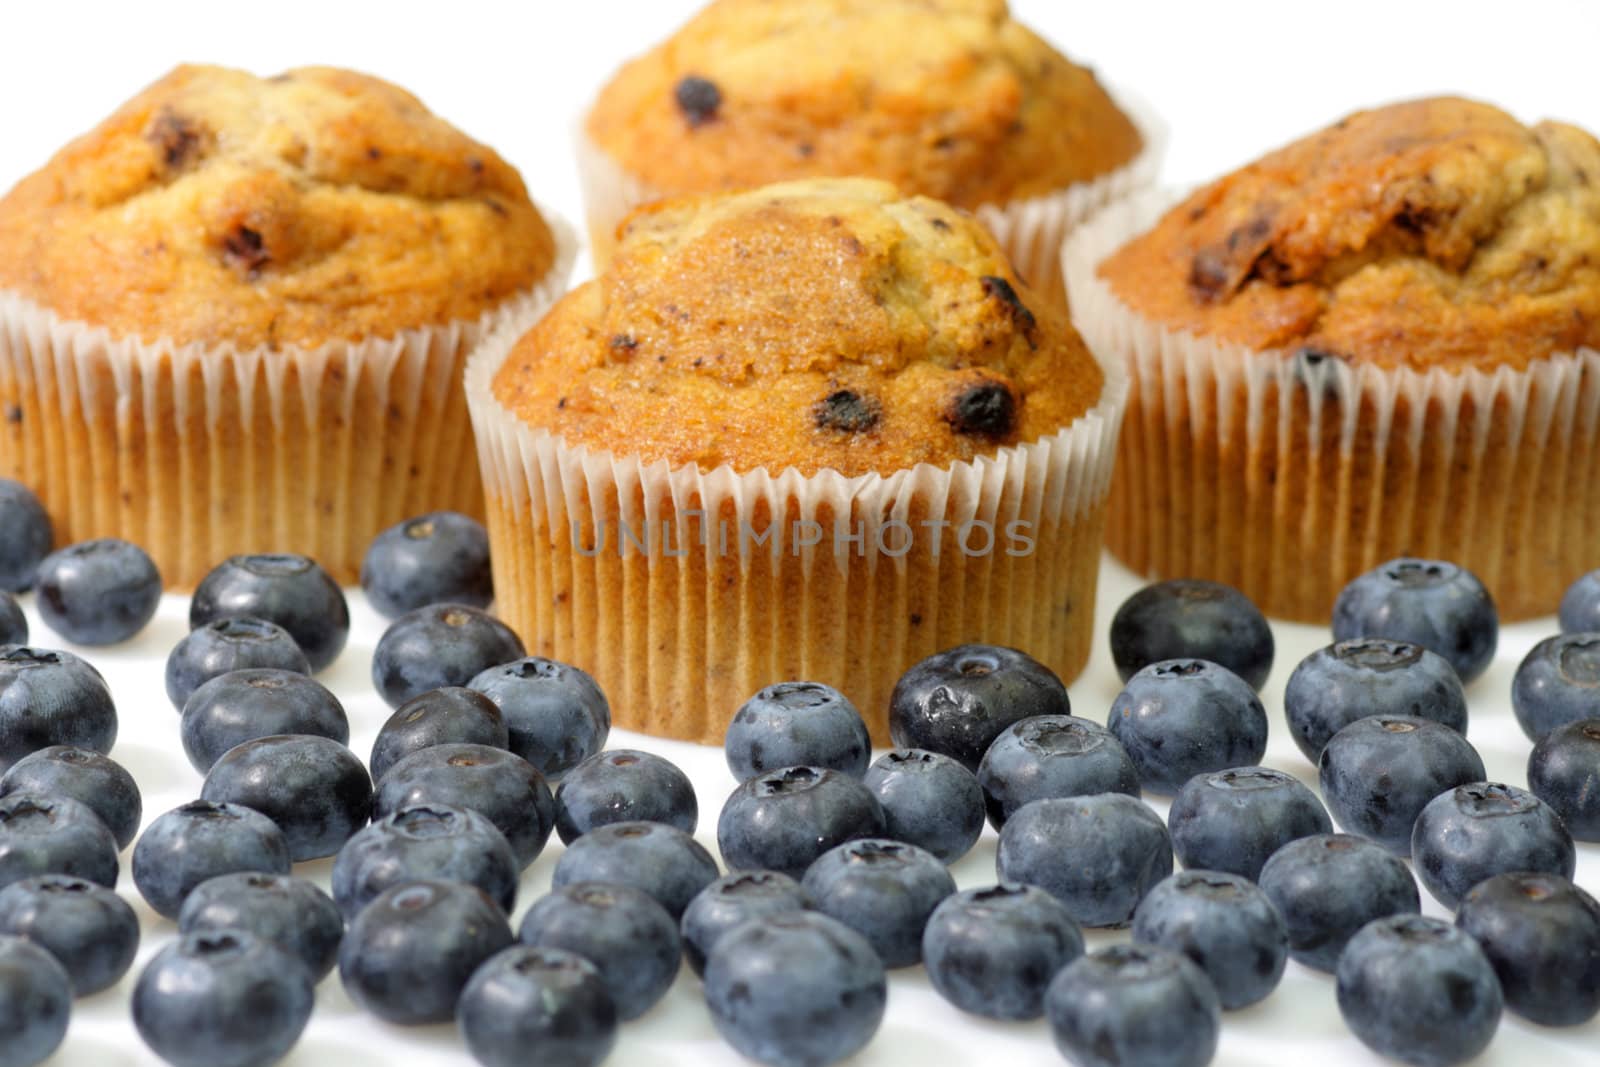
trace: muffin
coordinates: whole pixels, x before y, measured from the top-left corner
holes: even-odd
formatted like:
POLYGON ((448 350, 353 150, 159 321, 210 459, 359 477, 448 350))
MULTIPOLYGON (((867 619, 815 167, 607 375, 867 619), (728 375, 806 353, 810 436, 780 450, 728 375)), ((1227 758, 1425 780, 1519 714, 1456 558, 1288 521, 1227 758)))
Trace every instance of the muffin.
POLYGON ((301 69, 266 79, 214 67, 184 66, 155 83, 0 199, 0 474, 32 486, 50 511, 61 543, 114 535, 146 547, 171 586, 190 587, 219 560, 242 551, 289 551, 315 556, 340 581, 353 582, 371 536, 410 515, 436 509, 483 512, 461 380, 466 351, 484 332, 508 319, 530 324, 564 287, 572 244, 533 206, 516 171, 492 151, 450 127, 403 90, 373 78, 330 68, 301 69))
POLYGON ((580 150, 591 237, 599 264, 610 254, 617 224, 633 206, 667 195, 715 192, 804 177, 854 175, 878 178, 979 214, 1025 278, 1045 294, 1060 294, 1059 251, 1068 229, 1108 200, 1153 181, 1159 161, 1153 128, 1141 131, 1086 68, 1074 64, 1010 16, 1005 0, 716 0, 660 47, 624 66, 599 94, 584 124, 580 150))
POLYGON ((1073 237, 1065 255, 1074 320, 1101 358, 1126 359, 1133 381, 1107 530, 1110 548, 1141 574, 1210 578, 1237 586, 1273 615, 1326 622, 1339 589, 1353 577, 1399 555, 1451 559, 1482 577, 1506 619, 1549 614, 1572 578, 1600 563, 1600 142, 1579 128, 1551 121, 1529 127, 1486 103, 1439 97, 1361 112, 1199 190, 1171 209, 1149 196, 1112 207, 1073 237))
POLYGON ((500 332, 473 355, 466 382, 486 483, 498 610, 534 653, 578 664, 607 689, 620 726, 717 744, 737 707, 760 687, 790 678, 837 686, 863 710, 875 741, 886 744, 888 695, 902 670, 936 650, 976 639, 1025 649, 1070 680, 1088 656, 1105 496, 1125 378, 1100 367, 1059 312, 1018 277, 989 233, 951 206, 866 179, 814 179, 659 203, 630 217, 608 269, 564 298, 528 333, 500 332))

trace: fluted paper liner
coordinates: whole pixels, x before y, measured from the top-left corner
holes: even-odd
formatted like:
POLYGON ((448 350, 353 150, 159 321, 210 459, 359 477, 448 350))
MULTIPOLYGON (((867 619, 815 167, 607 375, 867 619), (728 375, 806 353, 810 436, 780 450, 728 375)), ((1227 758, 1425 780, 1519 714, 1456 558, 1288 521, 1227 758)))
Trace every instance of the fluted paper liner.
POLYGON ((1108 546, 1133 569, 1152 577, 1199 577, 1234 584, 1272 616, 1325 623, 1344 583, 1401 554, 1451 560, 1475 572, 1489 587, 1504 620, 1552 613, 1568 583, 1600 563, 1600 353, 1588 348, 1535 360, 1525 368, 1389 368, 1228 344, 1165 328, 1134 313, 1095 271, 1104 258, 1154 224, 1176 199, 1169 193, 1149 193, 1109 207, 1071 238, 1062 257, 1074 322, 1098 357, 1125 359, 1132 383, 1107 523, 1108 546))
POLYGON ((249 349, 114 337, 105 329, 65 320, 15 293, 0 291, 0 474, 31 486, 52 516, 58 545, 106 535, 132 540, 152 555, 168 588, 190 588, 227 555, 261 550, 311 555, 342 583, 354 583, 370 539, 385 527, 427 510, 451 509, 481 516, 482 495, 460 379, 473 343, 501 324, 530 326, 565 288, 576 248, 571 229, 553 218, 558 256, 540 283, 473 320, 402 331, 389 338, 330 343, 316 348, 249 349))
POLYGON ((535 653, 576 664, 596 677, 608 694, 619 727, 718 744, 736 708, 761 687, 783 680, 816 680, 838 687, 862 710, 876 744, 888 743, 887 710, 893 683, 908 666, 940 649, 976 640, 1022 648, 1069 680, 1080 672, 1090 651, 1104 506, 1127 381, 1113 363, 1099 404, 1068 427, 1033 444, 1004 448, 991 458, 853 477, 828 469, 807 478, 796 471, 737 473, 726 465, 711 471, 567 445, 549 432, 525 424, 494 397, 491 382, 520 333, 500 330, 470 358, 466 383, 486 492, 498 613, 535 653), (1026 523, 1033 551, 1007 535, 1009 523, 1026 523), (995 533, 988 552, 979 522, 995 533), (813 521, 821 544, 801 546, 810 536, 813 521))

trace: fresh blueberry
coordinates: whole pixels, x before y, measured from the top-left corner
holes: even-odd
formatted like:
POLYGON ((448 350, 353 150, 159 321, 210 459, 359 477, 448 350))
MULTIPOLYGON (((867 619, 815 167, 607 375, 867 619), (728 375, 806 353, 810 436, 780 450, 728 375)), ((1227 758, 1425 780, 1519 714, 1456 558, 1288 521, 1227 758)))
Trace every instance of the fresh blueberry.
POLYGON ((1124 747, 1108 729, 1092 721, 1071 716, 1040 716, 1016 722, 997 738, 983 757, 978 772, 989 821, 998 830, 1012 813, 1033 800, 1114 792, 1140 796, 1139 773, 1124 747))
POLYGON ((208 771, 200 794, 204 800, 252 808, 273 820, 284 831, 294 862, 332 856, 359 830, 368 823, 372 811, 373 785, 364 765, 346 746, 329 738, 294 734, 269 736, 245 742, 227 751, 208 771))
POLYGON ((938 993, 959 1009, 982 1017, 1005 1020, 1029 1020, 1042 1016, 1046 989, 1053 975, 1084 952, 1083 934, 1063 903, 1039 887, 1003 884, 961 891, 945 899, 932 913, 923 932, 922 953, 929 979, 938 993))
POLYGON ((161 950, 142 971, 132 997, 133 1020, 144 1042, 172 1067, 264 1067, 279 1060, 295 1045, 309 1020, 314 1002, 312 977, 299 960, 270 943, 241 930, 190 932, 161 950))
POLYGON ((232 556, 205 576, 195 590, 190 605, 189 625, 193 630, 222 618, 253 617, 271 621, 286 630, 303 651, 313 672, 320 672, 335 660, 346 644, 350 625, 348 607, 341 589, 321 566, 305 556, 287 554, 232 556))
POLYGON ((600 971, 620 1019, 630 1020, 643 1014, 667 992, 678 972, 681 955, 681 941, 677 923, 651 895, 623 884, 576 883, 557 887, 533 904, 520 923, 519 938, 524 944, 573 952, 591 961, 600 971))
POLYGON ((877 800, 884 814, 885 836, 924 848, 946 864, 955 863, 971 849, 982 833, 984 822, 984 792, 976 776, 952 758, 926 750, 898 749, 886 753, 869 767, 862 781, 877 800))
POLYGON ((1036 716, 1071 714, 1066 688, 1052 670, 1018 650, 986 645, 964 645, 936 654, 916 664, 898 680, 891 696, 888 727, 896 747, 925 749, 952 757, 975 774, 985 751, 1001 732, 1020 720, 1036 716))
POLYGON ((1360 638, 1320 648, 1301 662, 1290 677, 1284 695, 1285 716, 1291 735, 1304 755, 1315 764, 1328 740, 1352 721, 1374 715, 1407 715, 1436 721, 1466 735, 1469 712, 1463 690, 1455 671, 1443 657, 1416 644, 1375 638, 1360 638))
POLYGON ((822 1067, 839 1062, 865 1047, 879 1028, 886 1010, 887 982, 884 967, 868 942, 844 924, 814 911, 799 911, 753 918, 725 934, 712 949, 705 970, 705 996, 715 1027, 725 1040, 742 1055, 770 1067, 822 1067))
POLYGON ((1554 729, 1534 746, 1526 766, 1530 790, 1559 814, 1575 840, 1590 842, 1600 841, 1600 716, 1554 729))
POLYGON ((684 956, 696 976, 703 976, 707 956, 721 937, 744 921, 761 916, 806 909, 812 906, 811 897, 794 878, 772 871, 741 871, 724 875, 701 890, 686 909, 679 924, 684 956))
POLYGON ((610 708, 605 696, 591 676, 575 667, 539 657, 514 658, 514 662, 501 662, 476 674, 465 684, 487 696, 500 709, 509 732, 509 748, 553 780, 604 748, 611 726, 610 708))
POLYGON ((67 971, 76 996, 86 996, 111 987, 131 968, 141 939, 138 921, 133 909, 114 890, 74 876, 50 874, 13 883, 0 892, 0 934, 26 938, 48 951, 67 971))
POLYGON ((808 869, 801 883, 817 910, 844 923, 865 937, 888 968, 910 967, 921 961, 923 931, 934 908, 957 890, 953 878, 940 860, 918 847, 885 839, 864 839, 841 844, 818 858, 808 869))
POLYGON ((1365 637, 1415 643, 1442 655, 1455 670, 1464 685, 1476 679, 1492 661, 1498 638, 1498 615, 1491 597, 1476 575, 1449 562, 1398 557, 1354 579, 1340 593, 1333 609, 1332 628, 1336 642, 1365 637))
POLYGON ((1185 955, 1205 973, 1215 987, 1223 1011, 1233 1011, 1262 1000, 1275 989, 1282 977, 1288 956, 1288 934, 1283 918, 1266 894, 1248 878, 1229 872, 1190 869, 1174 874, 1152 888, 1135 913, 1131 934, 1135 942, 1155 945, 1185 955))
POLYGON ((1406 716, 1373 716, 1349 724, 1331 738, 1319 757, 1319 776, 1324 802, 1335 821, 1344 830, 1376 841, 1402 857, 1411 855, 1413 823, 1430 800, 1451 788, 1485 779, 1484 764, 1475 749, 1457 732, 1434 721, 1406 716))
POLYGON ((692 835, 698 823, 698 803, 691 781, 678 767, 662 757, 638 750, 612 750, 589 757, 566 774, 554 794, 556 829, 562 841, 569 844, 582 835, 600 827, 621 822, 644 821, 664 823, 692 835))
POLYGON ((181 712, 192 693, 208 681, 231 672, 247 669, 268 668, 305 675, 310 675, 310 663, 288 632, 274 623, 250 617, 229 617, 219 619, 193 630, 174 647, 166 662, 165 681, 167 694, 174 706, 181 712))
POLYGON ((504 749, 509 748, 509 731, 500 710, 483 694, 465 687, 447 687, 421 693, 396 709, 378 733, 369 762, 370 771, 375 780, 380 780, 392 766, 411 753, 441 744, 472 744, 504 749))
POLYGON ((285 951, 304 964, 315 983, 332 971, 344 930, 344 920, 333 900, 312 882, 277 874, 241 872, 214 877, 195 888, 184 902, 177 919, 182 934, 242 930, 285 951))
POLYGON ((240 806, 199 800, 188 803, 159 817, 147 827, 133 850, 132 873, 136 887, 153 909, 166 918, 176 919, 187 896, 199 885, 217 876, 238 872, 290 873, 291 860, 288 842, 276 823, 261 813, 240 806))
POLYGON ((1427 803, 1413 827, 1412 854, 1419 879, 1432 895, 1447 907, 1453 909, 1474 885, 1497 874, 1520 871, 1558 874, 1569 879, 1575 873, 1576 853, 1574 842, 1558 814, 1529 791, 1498 783, 1476 782, 1446 791, 1427 803))
POLYGON ((1209 979, 1186 955, 1150 945, 1128 944, 1113 946, 1078 958, 1055 975, 1046 992, 1046 1010, 1055 1044, 1063 1056, 1078 1067, 1202 1067, 1213 1059, 1220 1031, 1220 1001, 1209 979))
POLYGON ((21 483, 8 479, 0 479, 0 589, 14 593, 23 592, 33 587, 40 562, 50 553, 53 542, 53 529, 49 517, 35 495, 21 483))
POLYGON ((1261 870, 1258 882, 1286 922, 1290 956, 1307 967, 1332 974, 1340 954, 1351 937, 1370 921, 1395 915, 1419 913, 1421 899, 1408 865, 1378 844, 1349 834, 1325 834, 1297 839, 1278 850, 1261 870))
POLYGON ((725 758, 735 778, 741 783, 766 772, 792 766, 827 767, 860 779, 865 773, 871 757, 871 744, 865 721, 853 703, 832 687, 815 682, 795 681, 766 686, 741 706, 727 728, 724 741, 725 758))
POLYGON ((394 618, 429 604, 449 602, 487 609, 494 596, 486 527, 468 516, 452 511, 436 511, 407 520, 385 529, 373 540, 363 560, 359 581, 372 607, 387 618, 394 618))
POLYGON ((1314 793, 1290 775, 1266 768, 1246 767, 1194 776, 1178 793, 1171 804, 1167 821, 1176 857, 1186 867, 1233 873, 1254 881, 1271 855, 1292 840, 1333 831, 1329 815, 1314 793))
POLYGON ((434 804, 401 809, 374 822, 351 838, 339 852, 332 871, 332 892, 344 917, 351 918, 381 893, 397 884, 432 878, 463 882, 479 887, 509 915, 515 904, 520 868, 505 836, 483 814, 463 808, 434 804))
POLYGON ((873 794, 858 780, 826 768, 792 767, 762 775, 741 784, 726 801, 719 816, 717 832, 718 848, 730 870, 774 870, 798 879, 819 855, 849 840, 885 835, 884 814, 873 794))
POLYGON ((33 1067, 49 1058, 61 1044, 67 1032, 72 1006, 72 989, 69 976, 59 962, 44 949, 23 938, 0 936, 0 1067, 33 1067))
POLYGON ((75 746, 103 754, 111 751, 118 733, 118 719, 110 690, 102 676, 89 664, 70 653, 23 646, 0 647, 0 773, 28 755, 52 746, 75 746))
POLYGON ((1139 800, 1118 792, 1082 797, 1037 800, 1016 811, 1000 832, 996 863, 999 880, 1040 886, 1061 900, 1078 923, 1094 928, 1127 925, 1147 891, 1173 871, 1173 853, 1170 837, 1158 814, 1139 800))
POLYGON ((339 970, 346 993, 365 1010, 393 1024, 414 1025, 452 1020, 460 994, 479 965, 515 941, 505 915, 491 899, 475 886, 450 881, 426 880, 395 885, 378 896, 352 921, 339 949, 339 970))
POLYGON ((1591 895, 1564 877, 1547 873, 1511 872, 1494 876, 1473 887, 1461 901, 1455 923, 1477 941, 1497 973, 1507 1009, 1544 1026, 1577 1026, 1600 1014, 1600 905, 1591 895))
POLYGON ((442 804, 476 811, 488 818, 509 841, 520 868, 526 868, 541 852, 554 826, 554 800, 544 779, 532 765, 504 749, 472 744, 443 744, 416 751, 397 762, 378 783, 373 806, 375 820, 411 806, 442 804))
POLYGON ((1159 794, 1174 794, 1195 774, 1258 764, 1265 752, 1268 730, 1266 713, 1254 690, 1232 671, 1205 660, 1166 660, 1144 667, 1129 680, 1110 708, 1108 728, 1132 760, 1144 788, 1159 794))
POLYGON ((1238 590, 1217 582, 1192 579, 1174 579, 1145 586, 1120 606, 1111 623, 1110 644, 1115 667, 1124 683, 1151 664, 1177 659, 1199 659, 1220 665, 1242 678, 1253 690, 1260 690, 1270 672, 1275 652, 1272 630, 1258 608, 1238 590))
POLYGON ((133 842, 142 818, 142 798, 134 778, 127 770, 106 756, 92 750, 62 745, 41 749, 17 762, 0 779, 0 797, 19 791, 77 800, 95 812, 112 832, 119 851, 133 842))
POLYGON ((13 595, 0 589, 0 646, 13 645, 26 645, 29 634, 28 622, 20 606, 13 595))
POLYGON ((330 690, 303 673, 271 668, 240 669, 214 678, 194 690, 182 709, 180 736, 191 766, 204 775, 231 749, 247 742, 278 735, 314 735, 343 745, 349 740, 349 722, 343 707, 330 690))
POLYGON ((1359 1040, 1377 1053, 1420 1067, 1446 1067, 1471 1059, 1486 1049, 1499 1023, 1503 1003, 1501 989, 1490 962, 1473 938, 1440 919, 1404 914, 1371 922, 1349 940, 1337 966, 1337 1002, 1346 1024, 1359 1040))
POLYGON ((1594 570, 1580 577, 1569 586, 1560 602, 1559 613, 1560 626, 1563 632, 1600 632, 1600 570, 1594 570))
POLYGON ((109 829, 89 807, 66 797, 16 791, 0 799, 0 888, 28 878, 46 874, 59 874, 82 878, 114 889, 119 875, 118 846, 109 829))
POLYGON ((1515 674, 1511 692, 1513 710, 1522 729, 1529 739, 1537 742, 1554 729, 1579 721, 1600 716, 1600 632, 1569 632, 1541 641, 1522 660, 1515 674))
POLYGON ((458 604, 439 604, 422 607, 395 620, 382 635, 374 651, 371 667, 372 683, 389 706, 396 707, 429 690, 454 686, 465 686, 490 668, 522 658, 526 652, 520 639, 506 625, 480 609, 458 604))
POLYGON ((161 575, 151 558, 140 547, 118 539, 106 538, 77 543, 54 552, 39 564, 37 575, 37 606, 44 623, 71 643, 90 646, 112 645, 129 640, 149 623, 159 606, 162 587, 161 575))
POLYGON ((616 1041, 617 1009, 596 965, 579 955, 558 949, 518 945, 499 952, 476 971, 462 993, 457 1006, 457 1020, 468 1049, 483 1067, 527 1067, 532 1049, 541 1067, 596 1067, 608 1056, 616 1041))
POLYGON ((594 829, 573 841, 558 860, 553 875, 554 887, 587 882, 631 886, 647 893, 663 905, 676 922, 691 900, 720 874, 712 855, 685 831, 662 823, 636 821, 615 823, 594 829))

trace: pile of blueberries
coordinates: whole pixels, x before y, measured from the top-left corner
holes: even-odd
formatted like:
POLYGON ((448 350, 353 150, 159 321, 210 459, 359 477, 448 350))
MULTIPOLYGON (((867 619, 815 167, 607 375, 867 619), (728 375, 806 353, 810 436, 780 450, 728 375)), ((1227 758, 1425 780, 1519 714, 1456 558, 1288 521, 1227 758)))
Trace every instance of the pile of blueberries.
MULTIPOLYGON (((688 961, 719 1033, 744 1056, 775 1067, 823 1067, 865 1047, 885 1016, 888 969, 923 965, 935 990, 959 1010, 998 1021, 1046 1017, 1061 1053, 1083 1067, 1204 1065, 1215 1055, 1221 1015, 1271 995, 1290 960, 1336 975, 1337 1003, 1352 1032, 1377 1052, 1426 1067, 1462 1062, 1486 1048, 1505 1008, 1548 1026, 1577 1025, 1600 1013, 1600 904, 1574 883, 1575 840, 1600 841, 1600 571, 1578 580, 1561 604, 1562 634, 1537 645, 1516 672, 1512 706, 1534 745, 1526 790, 1490 781, 1468 741, 1464 689, 1493 659, 1499 627, 1492 601, 1474 576, 1443 561, 1395 560, 1354 581, 1338 599, 1330 644, 1296 666, 1283 701, 1289 732, 1318 772, 1321 796, 1286 772, 1262 767, 1269 719, 1257 694, 1274 662, 1272 630, 1246 597, 1217 583, 1172 580, 1142 589, 1116 612, 1110 646, 1124 685, 1104 725, 1074 715, 1060 678, 1021 651, 974 644, 915 664, 897 683, 888 716, 895 748, 874 761, 864 718, 841 692, 811 681, 782 682, 756 693, 732 718, 723 747, 738 786, 720 810, 715 834, 727 874, 693 837, 700 811, 690 779, 660 755, 607 748, 611 709, 591 677, 576 668, 534 656, 492 615, 487 536, 470 518, 442 512, 400 523, 373 542, 361 579, 370 602, 393 621, 374 650, 371 679, 393 711, 363 764, 338 699, 312 677, 345 647, 350 617, 338 585, 304 556, 241 556, 223 562, 195 590, 188 634, 167 659, 166 682, 186 756, 205 777, 200 796, 145 827, 136 782, 110 758, 118 717, 105 679, 79 656, 27 646, 27 622, 8 591, 0 599, 0 1067, 38 1064, 63 1041, 73 998, 113 986, 132 966, 141 936, 135 912, 113 891, 125 847, 139 894, 181 932, 137 977, 131 1012, 145 1043, 174 1067, 253 1067, 285 1056, 310 1019, 314 986, 336 967, 351 998, 378 1018, 404 1025, 454 1020, 479 1063, 589 1067, 607 1057, 620 1024, 655 1005, 688 961), (997 884, 958 892, 947 867, 971 850, 988 822, 998 831, 997 884), (554 832, 565 844, 549 892, 510 927, 520 878, 554 832), (291 871, 295 862, 333 856, 331 895, 291 871), (1083 928, 1130 928, 1131 942, 1086 953, 1083 928), (1423 917, 1412 868, 1456 923, 1423 917), (1166 821, 1140 799, 1145 793, 1172 797, 1166 821)), ((90 541, 53 552, 46 513, 23 487, 0 481, 0 590, 36 589, 39 616, 71 643, 94 646, 127 640, 154 616, 161 579, 145 552, 121 540, 90 541)))

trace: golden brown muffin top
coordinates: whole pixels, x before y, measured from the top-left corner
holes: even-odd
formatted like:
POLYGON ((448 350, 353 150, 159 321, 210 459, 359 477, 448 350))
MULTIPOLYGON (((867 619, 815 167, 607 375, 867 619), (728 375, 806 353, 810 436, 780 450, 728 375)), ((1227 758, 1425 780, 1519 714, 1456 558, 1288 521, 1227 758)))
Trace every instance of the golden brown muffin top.
POLYGON ((574 290, 513 348, 492 384, 495 396, 527 424, 552 431, 568 444, 710 469, 725 463, 742 473, 762 467, 774 475, 791 465, 807 476, 827 467, 851 476, 969 459, 1054 433, 1093 406, 1102 393, 1103 373, 1064 317, 1017 278, 990 235, 968 216, 932 199, 903 196, 887 183, 858 179, 811 179, 732 194, 684 198, 641 210, 624 223, 617 253, 603 276, 574 290))
POLYGON ((1600 347, 1600 141, 1579 128, 1551 121, 1528 128, 1495 107, 1452 97, 1402 103, 1356 114, 1201 189, 1099 268, 1120 298, 1141 314, 1166 326, 1255 348, 1288 348, 1383 366, 1516 366, 1582 346, 1600 347))
POLYGON ((216 67, 182 66, 146 89, 91 132, 70 144, 0 200, 0 288, 15 290, 64 317, 140 338, 276 346, 393 335, 401 329, 473 318, 538 281, 554 262, 554 240, 511 165, 432 114, 411 94, 378 79, 332 68, 305 68, 268 78, 216 67))
POLYGON ((587 121, 588 135, 626 170, 671 193, 707 192, 809 176, 862 174, 967 208, 1047 193, 1106 173, 1130 161, 1143 146, 1140 134, 1087 70, 1070 62, 1010 16, 1005 0, 716 0, 659 48, 625 65, 601 93, 587 121))

